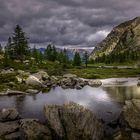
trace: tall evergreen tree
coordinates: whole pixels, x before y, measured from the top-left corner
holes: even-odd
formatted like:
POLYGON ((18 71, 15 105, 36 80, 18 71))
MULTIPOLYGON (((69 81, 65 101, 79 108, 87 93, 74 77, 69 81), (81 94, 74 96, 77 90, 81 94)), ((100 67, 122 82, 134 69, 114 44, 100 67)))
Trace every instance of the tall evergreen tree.
POLYGON ((88 60, 88 55, 87 51, 85 51, 83 59, 85 63, 85 64, 87 68, 88 60))
POLYGON ((38 63, 39 61, 39 55, 37 50, 35 46, 34 47, 32 53, 32 57, 36 60, 34 61, 38 63))
POLYGON ((14 31, 12 39, 13 39, 13 43, 14 53, 14 59, 18 59, 22 61, 28 56, 29 52, 29 48, 27 38, 26 39, 25 34, 22 29, 19 25, 17 25, 14 31))
POLYGON ((0 54, 3 54, 3 49, 1 43, 0 46, 0 54))
POLYGON ((51 61, 52 57, 51 59, 52 52, 52 48, 51 44, 49 44, 46 49, 44 54, 46 59, 51 61))
POLYGON ((5 48, 5 51, 7 58, 12 59, 14 59, 15 55, 15 53, 13 52, 15 52, 12 44, 12 40, 10 36, 8 39, 8 40, 7 44, 5 48))
POLYGON ((77 51, 74 56, 73 65, 76 66, 80 66, 81 64, 81 58, 79 53, 77 51))

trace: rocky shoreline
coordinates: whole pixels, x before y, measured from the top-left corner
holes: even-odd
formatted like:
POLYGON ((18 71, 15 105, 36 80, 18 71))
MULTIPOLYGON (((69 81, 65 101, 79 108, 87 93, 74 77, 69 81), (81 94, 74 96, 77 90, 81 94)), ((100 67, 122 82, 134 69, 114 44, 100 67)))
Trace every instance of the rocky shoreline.
POLYGON ((43 110, 45 118, 45 119, 44 123, 37 119, 27 118, 26 119, 22 118, 21 118, 19 114, 15 108, 6 108, 1 110, 0 113, 0 139, 3 140, 15 140, 19 139, 28 140, 34 140, 38 139, 45 140, 56 140, 54 139, 61 140, 65 139, 68 140, 123 140, 140 140, 140 113, 139 115, 140 107, 140 100, 138 99, 131 99, 133 100, 126 101, 126 102, 118 119, 113 121, 108 124, 111 127, 115 129, 115 131, 112 135, 108 135, 106 134, 106 130, 104 126, 104 122, 96 117, 94 113, 84 107, 73 102, 68 103, 63 105, 45 105, 43 110))
POLYGON ((64 139, 69 140, 100 140, 102 139, 104 134, 103 127, 103 126, 100 121, 96 117, 90 110, 84 108, 84 107, 72 102, 69 102, 71 103, 62 106, 50 105, 45 105, 44 109, 44 113, 47 120, 43 123, 36 119, 24 119, 20 118, 18 113, 15 108, 3 109, 0 113, 0 130, 1 128, 0 135, 0 139, 3 140, 12 140, 16 139, 31 140, 60 140, 64 139))
MULTIPOLYGON (((8 108, 0 110, 0 140, 4 140, 23 139, 32 140, 36 139, 53 140, 55 139, 60 140, 66 139, 67 140, 123 140, 140 140, 140 99, 133 99, 126 102, 118 119, 111 122, 107 125, 115 130, 113 134, 111 135, 106 134, 106 132, 103 121, 96 118, 95 114, 89 110, 84 108, 84 107, 72 102, 61 106, 55 105, 45 105, 44 110, 45 122, 41 122, 37 119, 27 118, 29 119, 21 118, 19 114, 15 108, 8 108)), ((92 87, 98 87, 102 85, 102 82, 99 80, 87 80, 80 78, 73 74, 66 74, 62 76, 50 76, 44 71, 40 71, 36 73, 31 73, 19 70, 15 72, 14 70, 10 70, 6 71, 1 72, 2 75, 13 74, 14 72, 14 77, 17 81, 10 81, 14 84, 18 84, 19 86, 26 85, 26 89, 22 90, 17 90, 12 88, 7 89, 4 91, 0 92, 0 96, 15 95, 23 95, 36 94, 42 91, 48 91, 53 87, 60 86, 64 89, 70 88, 75 89, 81 89, 85 86, 88 85, 92 87)))
POLYGON ((20 70, 16 71, 12 70, 8 70, 4 72, 3 70, 1 73, 2 75, 13 74, 13 73, 15 74, 14 78, 16 79, 12 81, 11 80, 9 84, 12 85, 11 88, 5 89, 1 92, 0 91, 0 95, 11 95, 32 94, 36 94, 40 92, 41 91, 47 92, 48 91, 53 87, 60 86, 64 89, 70 88, 75 89, 81 89, 85 86, 88 85, 92 87, 97 87, 102 85, 102 82, 99 80, 87 80, 80 78, 73 74, 66 74, 62 76, 50 76, 44 71, 40 71, 36 73, 31 73, 20 70))

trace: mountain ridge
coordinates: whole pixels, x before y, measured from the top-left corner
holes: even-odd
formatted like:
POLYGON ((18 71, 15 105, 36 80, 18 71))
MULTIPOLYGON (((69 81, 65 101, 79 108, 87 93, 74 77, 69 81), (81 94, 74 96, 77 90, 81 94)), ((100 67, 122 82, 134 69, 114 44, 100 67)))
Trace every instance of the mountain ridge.
POLYGON ((140 50, 140 17, 137 17, 133 19, 125 22, 113 28, 113 29, 103 41, 97 44, 95 48, 92 52, 89 58, 90 60, 94 60, 99 57, 102 57, 104 55, 108 56, 109 55, 112 53, 119 52, 117 53, 122 53, 129 50, 135 51, 140 50))

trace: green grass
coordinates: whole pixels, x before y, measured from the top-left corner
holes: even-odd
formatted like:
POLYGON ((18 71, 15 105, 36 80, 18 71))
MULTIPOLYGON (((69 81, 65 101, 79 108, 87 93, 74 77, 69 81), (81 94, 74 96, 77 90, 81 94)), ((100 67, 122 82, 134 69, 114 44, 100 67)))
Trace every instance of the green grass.
POLYGON ((92 79, 99 79, 97 78, 101 79, 103 78, 122 77, 139 77, 140 75, 140 68, 134 69, 117 69, 113 68, 115 69, 111 68, 97 68, 89 66, 88 68, 83 67, 79 68, 77 68, 67 69, 68 74, 69 73, 72 73, 78 75, 80 77, 92 79))

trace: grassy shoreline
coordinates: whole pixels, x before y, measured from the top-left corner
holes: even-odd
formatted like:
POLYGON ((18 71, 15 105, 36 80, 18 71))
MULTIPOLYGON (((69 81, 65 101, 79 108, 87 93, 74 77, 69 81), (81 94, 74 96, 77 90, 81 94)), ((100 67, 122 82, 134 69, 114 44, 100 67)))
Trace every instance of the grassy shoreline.
POLYGON ((140 68, 128 69, 130 68, 126 69, 128 68, 124 69, 112 68, 92 68, 86 67, 88 68, 82 67, 81 68, 77 68, 67 69, 67 72, 70 73, 75 74, 79 77, 91 79, 101 79, 112 78, 127 77, 140 77, 140 68))

